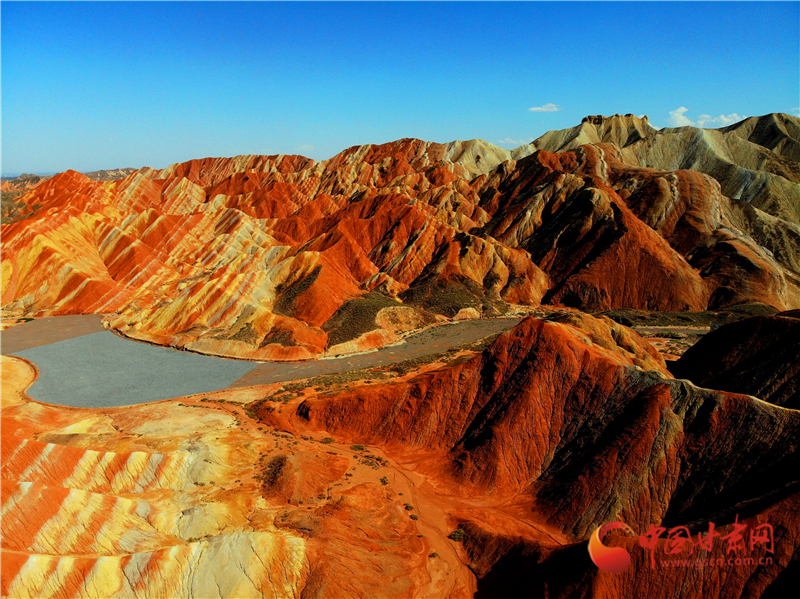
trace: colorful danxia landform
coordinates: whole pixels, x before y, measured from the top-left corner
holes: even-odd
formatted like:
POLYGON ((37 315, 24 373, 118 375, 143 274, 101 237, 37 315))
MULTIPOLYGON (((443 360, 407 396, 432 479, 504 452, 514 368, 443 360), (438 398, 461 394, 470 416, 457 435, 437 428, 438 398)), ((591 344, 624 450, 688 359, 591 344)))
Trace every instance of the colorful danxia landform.
POLYGON ((430 327, 431 353, 355 371, 247 386, 132 406, 94 409, 40 404, 25 394, 38 375, 35 363, 2 355, 2 597, 390 598, 779 599, 796 595, 800 551, 800 386, 800 119, 775 113, 719 129, 653 129, 645 117, 597 115, 510 152, 480 141, 439 144, 410 139, 351 148, 321 163, 297 155, 199 159, 158 170, 145 168, 100 182, 71 170, 30 185, 2 209, 2 327, 25 327, 40 316, 91 314, 122 337, 206 354, 265 361, 335 357, 395 344, 414 330, 430 327), (517 314, 504 331, 475 342, 439 345, 448 321, 517 314), (703 337, 676 360, 631 328, 636 323, 652 326, 661 341, 703 337), (769 531, 769 538, 748 536, 732 542, 741 531, 769 531))
POLYGON ((782 576, 795 566, 800 544, 800 492, 798 488, 800 413, 746 395, 700 388, 685 380, 673 380, 653 348, 643 339, 608 320, 559 312, 544 320, 528 318, 484 347, 440 356, 424 365, 405 365, 278 386, 253 387, 130 407, 97 410, 49 406, 27 400, 23 392, 36 375, 31 365, 3 355, 2 462, 2 595, 9 597, 452 597, 513 597, 523 588, 533 596, 570 597, 787 597, 792 583, 782 576), (594 532, 608 522, 623 522, 639 536, 655 523, 665 528, 684 526, 695 536, 714 521, 717 535, 728 535, 737 523, 756 529, 766 523, 775 531, 772 553, 761 545, 730 556, 721 541, 693 554, 672 555, 665 535, 646 552, 631 533, 613 530, 601 538, 608 552, 630 555, 630 565, 592 563, 586 545, 594 532), (691 564, 747 557, 740 565, 699 568, 691 564), (668 564, 692 558, 687 567, 668 564))
POLYGON ((110 314, 107 326, 130 338, 217 355, 263 360, 290 360, 363 351, 399 341, 403 334, 443 319, 483 317, 548 302, 594 312, 617 308, 682 311, 714 310, 749 302, 784 310, 800 307, 800 187, 798 118, 778 114, 748 119, 720 131, 689 128, 654 130, 646 120, 631 116, 588 117, 575 129, 554 132, 510 152, 476 140, 443 145, 410 139, 351 148, 322 163, 298 156, 256 156, 195 160, 159 170, 143 168, 115 181, 96 181, 71 170, 47 179, 22 196, 2 235, 2 304, 5 315, 110 314))

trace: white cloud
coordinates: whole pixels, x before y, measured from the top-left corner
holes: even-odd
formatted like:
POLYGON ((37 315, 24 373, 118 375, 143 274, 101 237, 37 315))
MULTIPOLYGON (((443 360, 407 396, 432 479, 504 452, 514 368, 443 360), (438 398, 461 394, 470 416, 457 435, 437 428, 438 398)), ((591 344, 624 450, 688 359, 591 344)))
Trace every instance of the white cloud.
POLYGON ((707 127, 722 127, 730 125, 745 119, 748 116, 732 113, 727 115, 721 114, 716 117, 706 114, 699 115, 695 121, 689 119, 686 115, 689 109, 682 106, 680 108, 670 111, 668 121, 672 126, 681 127, 686 126, 707 127))
POLYGON ((800 113, 800 107, 796 107, 792 109, 792 112, 799 113, 800 113))
POLYGON ((561 109, 555 104, 551 103, 547 103, 542 106, 528 108, 529 111, 538 112, 556 112, 561 109))
POLYGON ((314 146, 309 144, 305 144, 296 147, 295 151, 303 153, 307 152, 311 152, 314 150, 314 146))
POLYGON ((510 145, 518 146, 530 143, 534 139, 532 138, 516 140, 511 138, 504 138, 506 139, 496 141, 497 144, 510 145))
POLYGON ((670 111, 668 121, 672 125, 678 127, 695 125, 692 121, 685 116, 685 114, 688 110, 688 108, 682 106, 676 110, 670 111))
POLYGON ((730 125, 745 119, 748 117, 736 113, 732 113, 728 115, 722 114, 717 117, 712 117, 709 115, 701 115, 698 119, 698 126, 703 127, 710 126, 708 125, 725 126, 730 125))

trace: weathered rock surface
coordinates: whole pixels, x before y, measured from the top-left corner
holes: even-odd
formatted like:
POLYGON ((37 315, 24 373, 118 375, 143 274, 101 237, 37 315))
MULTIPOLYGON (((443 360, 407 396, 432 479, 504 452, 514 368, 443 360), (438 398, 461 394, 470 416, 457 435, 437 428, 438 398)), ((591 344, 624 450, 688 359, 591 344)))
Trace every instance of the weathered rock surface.
POLYGON ((671 366, 672 373, 678 378, 688 379, 699 386, 747 394, 785 408, 800 409, 800 321, 797 316, 787 312, 772 316, 757 316, 726 325, 706 335, 671 366))
MULTIPOLYGON (((2 197, 2 209, 1 214, 3 223, 12 222, 27 215, 36 208, 18 200, 23 195, 38 185, 51 178, 54 175, 47 175, 41 176, 33 174, 23 174, 13 178, 3 178, 0 184, 0 193, 2 197)), ((136 169, 130 168, 103 170, 85 173, 87 177, 97 181, 109 181, 121 179, 133 173, 136 169)))
POLYGON ((733 225, 774 254, 776 260, 790 271, 793 281, 797 284, 800 268, 800 119, 786 114, 770 114, 760 117, 752 117, 719 130, 689 127, 653 129, 645 116, 642 120, 632 115, 605 117, 587 117, 578 127, 550 132, 533 142, 533 146, 553 152, 572 150, 583 144, 600 142, 613 144, 620 148, 625 164, 669 171, 691 170, 706 174, 719 183, 721 193, 727 200, 720 208, 733 225))
MULTIPOLYGON (((16 597, 345 597, 509 597, 520 589, 535 597, 625 597, 682 598, 787 596, 800 547, 799 412, 736 393, 705 389, 671 378, 657 352, 635 333, 610 320, 564 310, 541 320, 528 318, 481 350, 460 352, 393 377, 384 372, 363 373, 370 381, 346 378, 215 393, 212 399, 193 397, 119 409, 91 410, 61 408, 30 402, 23 393, 36 374, 25 362, 3 356, 2 453, 2 595, 16 597), (602 573, 589 561, 585 543, 597 525, 621 519, 640 535, 651 525, 686 526, 695 535, 714 521, 721 536, 730 533, 737 518, 750 526, 768 523, 776 530, 772 563, 759 565, 764 547, 748 550, 757 561, 733 567, 651 567, 650 556, 632 537, 616 535, 608 543, 629 549, 633 564, 620 575, 602 573), (446 538, 456 527, 463 530, 462 543, 446 538), (236 399, 259 397, 264 397, 244 407, 236 399)), ((723 542, 701 557, 726 558, 723 542)), ((664 556, 663 537, 655 551, 664 556)))
POLYGON ((340 444, 328 444, 264 427, 249 418, 232 391, 227 403, 190 398, 109 410, 72 409, 33 403, 23 393, 36 374, 28 363, 3 356, 2 361, 2 596, 16 598, 211 597, 336 598, 347 597, 468 597, 475 581, 453 555, 448 565, 428 558, 433 540, 420 534, 394 491, 378 482, 389 470, 378 472, 340 444), (271 464, 284 463, 277 473, 271 464))

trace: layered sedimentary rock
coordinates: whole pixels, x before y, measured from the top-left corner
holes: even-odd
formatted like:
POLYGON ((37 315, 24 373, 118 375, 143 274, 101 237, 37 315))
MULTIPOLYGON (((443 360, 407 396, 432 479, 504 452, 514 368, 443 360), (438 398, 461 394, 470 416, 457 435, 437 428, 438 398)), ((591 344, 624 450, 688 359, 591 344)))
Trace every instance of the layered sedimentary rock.
POLYGON ((629 350, 593 343, 587 334, 601 323, 556 324, 529 319, 500 337, 482 354, 377 390, 367 387, 303 400, 292 417, 296 423, 342 436, 354 442, 379 444, 401 463, 426 475, 440 494, 461 498, 449 503, 451 519, 463 529, 469 565, 478 578, 478 596, 503 597, 522 587, 540 597, 727 597, 778 596, 789 591, 800 539, 796 510, 800 496, 800 454, 797 450, 800 414, 745 395, 704 389, 671 378, 663 369, 644 370, 631 364, 629 350), (618 536, 612 544, 628 548, 633 563, 622 575, 601 572, 589 561, 585 542, 597 527, 609 521, 623 521, 643 536, 650 526, 686 526, 694 537, 714 522, 720 535, 728 535, 737 521, 754 528, 768 522, 775 532, 774 553, 752 544, 747 555, 756 561, 701 569, 693 565, 696 558, 726 560, 730 556, 721 540, 709 551, 696 550, 688 567, 664 565, 666 538, 657 541, 654 558, 631 537, 618 536))
POLYGON ((800 409, 800 321, 800 314, 796 313, 780 313, 774 316, 756 316, 724 326, 708 334, 688 350, 681 358, 670 367, 675 377, 688 379, 699 386, 749 394, 774 404, 793 409, 800 409))
POLYGON ((556 152, 568 151, 588 143, 610 143, 620 147, 625 164, 670 171, 691 170, 707 174, 719 183, 721 193, 729 200, 720 207, 731 222, 758 243, 772 252, 776 260, 790 271, 792 279, 797 283, 800 267, 800 123, 796 117, 784 114, 770 114, 760 117, 752 117, 720 129, 703 129, 695 127, 666 128, 657 130, 650 125, 646 117, 640 119, 632 115, 605 117, 600 116, 586 117, 579 126, 569 129, 549 132, 532 143, 536 148, 556 152))
MULTIPOLYGON (((95 410, 70 409, 31 403, 23 393, 36 373, 22 360, 3 357, 2 452, 2 594, 15 597, 252 597, 509 597, 520 590, 538 597, 627 597, 680 598, 788 596, 800 546, 798 518, 800 413, 742 394, 705 389, 671 377, 658 353, 634 332, 610 320, 563 309, 542 320, 529 318, 487 344, 487 348, 447 354, 424 366, 375 371, 341 381, 333 377, 289 385, 237 390, 119 409, 95 410), (756 560, 735 566, 679 567, 665 566, 667 539, 657 541, 652 557, 632 536, 612 535, 605 542, 629 550, 632 565, 619 575, 600 571, 589 560, 585 542, 598 526, 617 519, 644 536, 649 526, 686 526, 694 537, 714 521, 718 536, 731 534, 736 524, 774 527, 773 552, 758 544, 745 552, 756 560)), ((728 559, 721 539, 709 551, 697 549, 691 559, 728 559)))
MULTIPOLYGON (((2 301, 5 312, 15 314, 109 313, 108 326, 129 337, 207 353, 256 359, 296 359, 366 350, 397 341, 405 332, 442 319, 495 315, 517 306, 536 306, 542 301, 594 311, 618 308, 696 311, 755 301, 783 310, 800 306, 797 228, 780 209, 749 218, 769 201, 730 199, 714 178, 696 171, 647 168, 632 148, 668 134, 632 117, 594 118, 581 125, 581 131, 564 142, 556 133, 510 152, 477 140, 439 144, 408 139, 386 144, 353 147, 321 163, 299 156, 249 156, 195 160, 158 170, 143 168, 118 181, 98 182, 70 170, 39 184, 21 199, 28 211, 24 219, 3 226, 2 301), (538 147, 559 146, 557 154, 538 147)), ((764 171, 771 178, 791 175, 794 119, 778 115, 775 131, 757 123, 744 142, 781 157, 787 168, 764 171)), ((747 129, 722 133, 724 139, 741 140, 747 129)), ((754 159, 750 166, 767 169, 767 160, 754 159)), ((791 200, 791 185, 783 196, 778 186, 773 195, 791 200)), ((667 143, 664 153, 682 150, 667 143)))
MULTIPOLYGON (((0 192, 2 196, 2 223, 9 223, 26 216, 38 208, 25 202, 18 201, 21 196, 53 176, 49 175, 41 176, 33 174, 24 174, 13 178, 4 178, 0 184, 0 192)), ((109 181, 121 179, 133 173, 136 169, 130 168, 103 170, 86 173, 87 177, 97 181, 109 181)))
POLYGON ((211 597, 337 598, 346 596, 385 597, 434 596, 468 597, 469 577, 461 581, 457 559, 448 569, 429 558, 432 541, 418 533, 397 495, 378 480, 386 474, 361 463, 346 446, 331 445, 257 425, 236 401, 236 393, 228 394, 229 404, 196 397, 111 410, 69 409, 30 402, 23 392, 36 375, 28 363, 3 356, 2 461, 2 596, 16 598, 211 597))
POLYGON ((602 144, 580 147, 575 151, 552 155, 543 150, 518 162, 515 169, 506 173, 494 172, 487 176, 484 206, 494 216, 482 230, 509 246, 525 248, 553 282, 544 300, 592 310, 637 306, 652 310, 700 310, 753 301, 779 306, 793 306, 799 299, 793 271, 778 262, 771 252, 734 227, 725 209, 728 202, 713 179, 693 171, 668 172, 627 166, 616 146, 602 144))
POLYGON ((800 181, 800 124, 797 117, 778 113, 746 119, 721 129, 704 129, 690 126, 675 128, 654 129, 646 117, 639 118, 632 115, 592 116, 584 118, 581 124, 574 128, 549 132, 531 143, 534 147, 552 152, 569 151, 586 144, 609 143, 619 146, 627 164, 666 170, 694 170, 711 176, 720 183, 723 194, 731 199, 745 201, 760 209, 798 224, 799 219, 800 181))

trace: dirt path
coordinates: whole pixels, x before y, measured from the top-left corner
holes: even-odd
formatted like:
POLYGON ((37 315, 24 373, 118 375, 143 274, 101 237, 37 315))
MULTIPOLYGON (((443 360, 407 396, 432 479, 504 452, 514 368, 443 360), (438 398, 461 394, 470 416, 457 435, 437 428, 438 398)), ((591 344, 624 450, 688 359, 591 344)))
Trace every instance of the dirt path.
POLYGON ((281 362, 262 363, 231 385, 230 388, 267 384, 376 367, 443 352, 452 347, 474 342, 513 327, 523 319, 515 318, 484 319, 458 322, 434 327, 409 336, 400 344, 383 348, 373 352, 332 359, 322 359, 291 363, 281 362))
MULTIPOLYGON (((207 403, 204 407, 225 412, 237 418, 240 430, 254 437, 264 439, 271 446, 266 455, 285 455, 304 454, 309 456, 335 454, 347 460, 347 474, 327 488, 327 499, 305 498, 304 509, 313 511, 342 491, 365 484, 376 485, 385 490, 390 498, 412 521, 418 533, 426 542, 426 548, 420 557, 426 561, 426 568, 431 578, 430 583, 414 595, 419 599, 443 599, 451 597, 472 596, 477 589, 475 576, 459 555, 457 543, 446 537, 453 529, 447 515, 458 502, 451 504, 449 498, 438 495, 425 476, 404 468, 377 446, 361 446, 333 439, 325 432, 273 428, 249 417, 243 407, 230 401, 238 391, 232 390, 225 393, 230 397, 227 403, 207 403), (365 464, 367 456, 380 458, 380 465, 376 467, 365 464), (406 504, 414 509, 405 509, 406 504)), ((193 397, 186 402, 199 405, 193 397)))
POLYGON ((409 517, 415 515, 414 525, 430 547, 426 552, 431 583, 417 596, 421 599, 442 599, 450 596, 456 589, 468 589, 470 597, 477 589, 475 576, 459 555, 454 542, 446 537, 450 533, 446 507, 442 505, 441 498, 433 490, 424 476, 403 468, 378 447, 369 446, 362 452, 383 458, 385 465, 376 470, 355 460, 351 444, 336 442, 324 444, 315 440, 307 443, 325 452, 336 451, 351 462, 348 471, 353 475, 346 479, 345 488, 367 483, 377 483, 384 477, 388 480, 387 490, 393 495, 395 501, 402 506, 409 505, 414 509, 405 510, 409 517))

